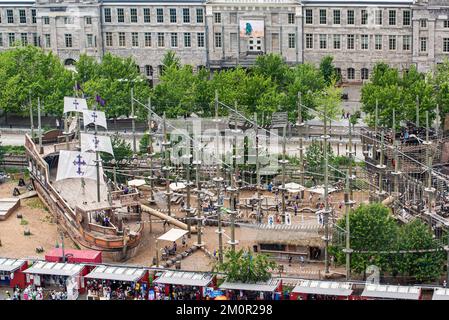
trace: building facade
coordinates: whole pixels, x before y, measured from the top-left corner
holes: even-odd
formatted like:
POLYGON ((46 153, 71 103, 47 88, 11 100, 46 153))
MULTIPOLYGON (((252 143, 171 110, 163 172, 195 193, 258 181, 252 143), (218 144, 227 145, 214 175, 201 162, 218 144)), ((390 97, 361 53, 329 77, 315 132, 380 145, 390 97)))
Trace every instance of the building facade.
POLYGON ((5 0, 0 3, 0 50, 22 44, 34 44, 57 54, 66 65, 71 65, 84 53, 100 59, 107 52, 122 56, 133 56, 141 72, 151 79, 157 79, 161 69, 161 60, 167 49, 174 50, 184 64, 213 69, 229 68, 237 65, 250 66, 260 53, 278 53, 291 65, 305 62, 318 63, 325 55, 331 55, 344 81, 359 82, 367 79, 375 63, 381 60, 404 71, 414 64, 421 71, 428 71, 449 56, 449 1, 444 0, 267 0, 35 0, 5 0))

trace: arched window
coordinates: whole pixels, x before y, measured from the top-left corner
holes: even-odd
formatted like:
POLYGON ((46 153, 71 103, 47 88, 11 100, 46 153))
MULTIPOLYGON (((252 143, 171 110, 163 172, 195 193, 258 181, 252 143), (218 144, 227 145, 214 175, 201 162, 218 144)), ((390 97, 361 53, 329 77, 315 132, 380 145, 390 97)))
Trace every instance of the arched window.
POLYGON ((347 71, 347 79, 350 80, 354 80, 355 78, 355 69, 353 68, 348 68, 347 71))
POLYGON ((65 60, 64 63, 65 66, 74 66, 76 63, 77 62, 73 59, 69 58, 65 60))
POLYGON ((362 68, 361 71, 361 79, 364 80, 368 80, 369 76, 369 70, 366 68, 362 68))

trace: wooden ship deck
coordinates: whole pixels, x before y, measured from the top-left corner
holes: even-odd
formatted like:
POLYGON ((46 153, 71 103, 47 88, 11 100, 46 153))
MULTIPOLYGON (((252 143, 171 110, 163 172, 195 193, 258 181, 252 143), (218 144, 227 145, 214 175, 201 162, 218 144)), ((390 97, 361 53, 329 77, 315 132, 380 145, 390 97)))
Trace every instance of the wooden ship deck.
MULTIPOLYGON (((44 144, 41 154, 32 138, 27 134, 25 138, 25 145, 28 162, 28 168, 33 185, 39 197, 43 201, 59 224, 75 243, 81 247, 113 253, 114 260, 120 261, 133 256, 142 237, 143 226, 141 222, 141 211, 138 193, 130 193, 126 194, 121 190, 111 192, 109 200, 108 196, 107 187, 104 182, 100 184, 101 197, 100 202, 96 202, 96 181, 84 178, 84 191, 81 186, 80 179, 66 179, 62 181, 55 181, 57 164, 60 150, 67 150, 67 143, 54 143, 44 144), (105 216, 109 220, 107 224, 102 223, 105 216)), ((76 150, 78 143, 75 139, 68 143, 69 150, 76 150)))

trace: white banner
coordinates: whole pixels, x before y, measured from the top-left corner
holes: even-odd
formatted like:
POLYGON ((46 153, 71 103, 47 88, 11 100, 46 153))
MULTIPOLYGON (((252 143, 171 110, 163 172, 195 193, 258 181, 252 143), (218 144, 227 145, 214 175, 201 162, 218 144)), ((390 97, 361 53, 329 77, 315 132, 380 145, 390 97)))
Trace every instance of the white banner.
POLYGON ((81 134, 81 151, 83 152, 87 152, 91 151, 95 152, 97 151, 102 152, 106 152, 114 156, 111 140, 109 136, 101 136, 92 134, 82 133, 81 134))
POLYGON ((87 125, 92 123, 107 129, 107 124, 106 120, 105 113, 101 111, 91 110, 83 110, 83 114, 84 126, 88 126, 87 125))
POLYGON ((86 99, 81 98, 69 97, 64 97, 64 113, 70 112, 72 111, 77 112, 81 112, 88 109, 86 99))
MULTIPOLYGON (((96 155, 93 153, 86 153, 74 151, 61 150, 59 156, 59 161, 57 171, 56 181, 71 178, 80 178, 91 179, 96 180, 96 166, 95 159, 96 155)), ((103 170, 100 166, 100 177, 104 176, 103 175, 103 170)))

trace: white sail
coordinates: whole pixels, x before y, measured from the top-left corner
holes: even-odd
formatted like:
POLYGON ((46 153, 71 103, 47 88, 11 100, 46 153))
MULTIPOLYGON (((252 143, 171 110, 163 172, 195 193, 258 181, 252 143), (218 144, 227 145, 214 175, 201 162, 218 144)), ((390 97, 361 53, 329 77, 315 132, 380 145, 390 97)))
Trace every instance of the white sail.
POLYGON ((107 129, 107 124, 106 120, 105 113, 101 111, 91 110, 83 110, 83 116, 84 124, 85 126, 92 123, 107 129))
POLYGON ((92 134, 82 133, 81 134, 81 151, 83 152, 87 152, 91 151, 95 152, 97 151, 102 152, 106 152, 114 156, 111 140, 109 136, 101 136, 92 134))
MULTIPOLYGON (((90 153, 74 151, 61 150, 59 156, 59 161, 57 171, 56 181, 72 178, 80 178, 91 179, 96 180, 97 176, 96 167, 95 157, 96 157, 94 153, 90 153)), ((103 170, 100 165, 100 177, 104 176, 103 175, 103 170)))
POLYGON ((86 99, 73 97, 64 97, 64 113, 71 112, 81 112, 88 109, 86 99))

